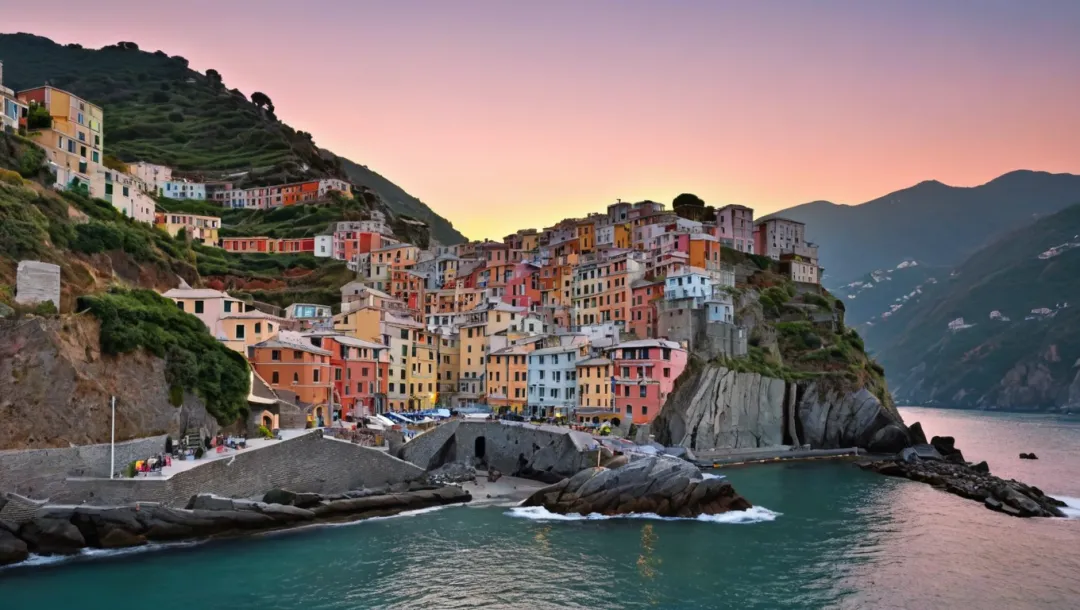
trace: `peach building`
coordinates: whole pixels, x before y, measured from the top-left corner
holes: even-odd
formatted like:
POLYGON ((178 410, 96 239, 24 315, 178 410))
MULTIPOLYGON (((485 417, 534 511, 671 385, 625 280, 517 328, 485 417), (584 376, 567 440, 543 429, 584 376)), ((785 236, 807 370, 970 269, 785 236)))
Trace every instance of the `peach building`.
POLYGON ((331 396, 333 369, 331 363, 331 352, 300 341, 295 342, 272 339, 248 347, 248 358, 255 371, 275 390, 292 392, 315 424, 319 426, 330 425, 332 413, 329 408, 331 396))
POLYGON ((616 410, 628 417, 636 424, 649 424, 657 415, 673 389, 674 383, 687 364, 687 352, 678 343, 660 339, 646 339, 621 343, 607 351, 613 363, 613 391, 616 410))

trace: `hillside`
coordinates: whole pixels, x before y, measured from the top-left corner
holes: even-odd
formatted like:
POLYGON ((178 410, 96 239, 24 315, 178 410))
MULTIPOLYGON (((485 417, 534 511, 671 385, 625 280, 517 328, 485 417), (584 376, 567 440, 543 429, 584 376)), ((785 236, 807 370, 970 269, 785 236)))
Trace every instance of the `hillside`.
POLYGON ((939 278, 946 279, 952 270, 946 267, 934 267, 920 264, 916 261, 906 260, 892 268, 875 270, 851 282, 834 288, 845 302, 847 314, 846 319, 852 325, 875 324, 890 317, 912 299, 921 294, 927 286, 935 284, 939 278))
POLYGON ((825 201, 816 201, 780 211, 774 215, 807 223, 807 240, 817 243, 827 285, 833 288, 852 282, 873 271, 894 268, 905 260, 913 260, 923 265, 951 267, 960 263, 975 251, 1000 235, 1026 225, 1038 218, 1058 211, 1080 200, 1080 176, 1015 170, 983 185, 969 188, 949 186, 936 181, 927 181, 859 205, 840 205, 825 201))
POLYGON ((309 177, 333 176, 352 179, 380 194, 393 211, 429 222, 436 238, 447 244, 465 240, 445 219, 386 179, 355 164, 319 149, 309 134, 297 131, 276 119, 272 103, 258 97, 259 106, 238 90, 229 89, 222 75, 213 70, 203 74, 190 70, 186 59, 159 51, 151 53, 132 48, 131 43, 93 50, 74 45, 61 46, 46 38, 25 34, 0 34, 0 61, 4 61, 4 85, 19 90, 47 83, 88 99, 104 108, 106 152, 125 161, 141 160, 170 165, 196 178, 230 177, 241 185, 272 184, 309 177))
POLYGON ((974 254, 948 277, 929 287, 886 320, 867 329, 867 342, 890 371, 890 383, 899 402, 962 407, 999 408, 1067 408, 1080 406, 1080 377, 1075 366, 1080 360, 1080 251, 1080 205, 1075 205, 1007 235, 974 254))

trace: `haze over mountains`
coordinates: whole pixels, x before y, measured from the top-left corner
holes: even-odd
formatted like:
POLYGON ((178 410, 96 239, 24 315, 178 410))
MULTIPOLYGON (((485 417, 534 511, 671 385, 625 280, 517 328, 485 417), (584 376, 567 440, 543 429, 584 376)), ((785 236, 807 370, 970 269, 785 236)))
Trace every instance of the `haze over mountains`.
POLYGON ((835 287, 856 280, 873 271, 893 268, 907 260, 930 266, 954 266, 999 234, 1021 228, 1039 218, 1080 202, 1080 176, 1021 170, 1008 173, 977 187, 955 187, 929 180, 859 205, 841 205, 826 201, 817 201, 782 210, 773 214, 806 223, 807 239, 818 244, 821 263, 825 270, 827 286, 835 287))

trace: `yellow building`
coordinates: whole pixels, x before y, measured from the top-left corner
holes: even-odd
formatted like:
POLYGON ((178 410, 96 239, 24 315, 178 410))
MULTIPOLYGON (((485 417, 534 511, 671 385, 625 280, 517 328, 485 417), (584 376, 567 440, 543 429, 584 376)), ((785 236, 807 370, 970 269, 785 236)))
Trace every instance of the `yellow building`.
POLYGON ((436 354, 437 350, 436 337, 431 333, 421 329, 415 329, 413 335, 407 365, 406 374, 408 387, 407 410, 412 411, 420 411, 433 408, 437 401, 437 367, 436 354))
POLYGON ((373 342, 381 342, 383 338, 383 332, 380 324, 382 320, 382 309, 370 306, 362 306, 356 309, 333 316, 334 329, 353 338, 373 342))
POLYGON ((247 347, 266 341, 278 334, 279 330, 290 327, 290 321, 257 310, 253 311, 226 314, 221 318, 219 323, 222 341, 230 348, 247 356, 247 347))
POLYGON ((218 245, 219 238, 218 233, 222 220, 218 217, 166 212, 156 213, 155 226, 164 230, 171 236, 176 236, 181 230, 185 230, 188 240, 197 241, 207 245, 218 245))
POLYGON ((605 358, 591 358, 577 363, 577 374, 579 406, 587 408, 593 407, 598 408, 613 409, 613 403, 611 388, 611 379, 613 371, 611 361, 605 358))
MULTIPOLYGON (((46 151, 48 160, 56 166, 58 185, 66 187, 74 182, 85 185, 88 191, 102 167, 104 153, 103 112, 101 108, 62 90, 49 86, 20 91, 17 95, 19 100, 31 107, 27 121, 27 135, 46 151), (47 126, 35 119, 35 107, 45 107, 51 119, 51 125, 47 126)), ((97 197, 104 197, 104 192, 90 193, 97 197)))
POLYGON ((439 342, 437 353, 438 362, 437 373, 437 390, 439 397, 438 403, 444 405, 451 404, 453 396, 457 394, 460 374, 460 350, 459 335, 455 333, 446 335, 436 335, 439 342))
POLYGON ((614 225, 614 247, 618 249, 628 249, 632 248, 632 230, 631 225, 626 223, 622 224, 614 225))

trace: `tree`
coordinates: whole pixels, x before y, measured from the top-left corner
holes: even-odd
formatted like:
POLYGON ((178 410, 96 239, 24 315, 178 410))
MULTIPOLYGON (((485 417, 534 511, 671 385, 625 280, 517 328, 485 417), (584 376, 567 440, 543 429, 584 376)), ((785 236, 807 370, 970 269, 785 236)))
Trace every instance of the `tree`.
POLYGON ((223 88, 223 80, 220 74, 217 70, 213 69, 208 69, 206 72, 206 76, 209 81, 214 88, 223 88))
POLYGON ((684 193, 677 196, 673 201, 673 207, 677 208, 682 206, 705 207, 705 202, 694 194, 684 193))

